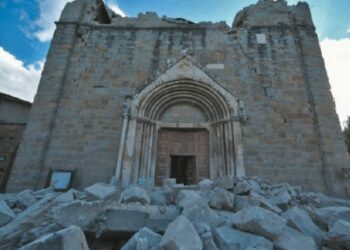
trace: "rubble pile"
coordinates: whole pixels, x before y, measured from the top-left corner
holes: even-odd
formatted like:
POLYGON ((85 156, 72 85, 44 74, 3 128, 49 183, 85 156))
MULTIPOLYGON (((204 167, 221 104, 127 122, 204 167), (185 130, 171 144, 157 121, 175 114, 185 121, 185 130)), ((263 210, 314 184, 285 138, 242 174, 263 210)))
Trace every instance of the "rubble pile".
POLYGON ((316 249, 350 249, 350 200, 329 197, 321 194, 301 192, 301 188, 291 186, 285 183, 275 184, 257 177, 237 177, 229 176, 214 180, 204 179, 197 185, 186 186, 178 183, 173 179, 166 179, 163 186, 150 188, 138 186, 131 186, 124 189, 111 184, 97 183, 87 188, 82 192, 72 189, 66 192, 56 192, 49 188, 37 191, 26 190, 17 194, 0 194, 0 249, 40 250, 44 249, 85 250, 89 249, 110 250, 115 249, 130 250, 165 249, 176 250, 255 249, 309 250, 316 249))

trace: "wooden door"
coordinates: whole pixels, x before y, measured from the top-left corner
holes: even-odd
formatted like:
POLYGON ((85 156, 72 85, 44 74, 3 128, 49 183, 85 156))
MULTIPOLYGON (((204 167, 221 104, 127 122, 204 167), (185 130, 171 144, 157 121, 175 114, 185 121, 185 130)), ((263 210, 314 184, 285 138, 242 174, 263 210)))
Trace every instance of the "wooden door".
POLYGON ((188 174, 187 178, 190 183, 195 183, 205 178, 209 178, 209 138, 207 130, 193 130, 171 129, 161 129, 159 132, 158 141, 156 171, 156 185, 162 185, 162 180, 165 178, 170 178, 171 162, 171 155, 184 156, 193 156, 188 162, 188 174))

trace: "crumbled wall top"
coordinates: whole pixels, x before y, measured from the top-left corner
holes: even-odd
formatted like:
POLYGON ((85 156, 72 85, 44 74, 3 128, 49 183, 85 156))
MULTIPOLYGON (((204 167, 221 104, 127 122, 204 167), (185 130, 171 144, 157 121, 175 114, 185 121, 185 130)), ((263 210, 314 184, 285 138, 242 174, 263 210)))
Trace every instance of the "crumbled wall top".
POLYGON ((289 6, 285 0, 261 0, 254 4, 246 7, 237 14, 233 22, 232 26, 234 29, 243 26, 267 26, 284 25, 288 25, 292 23, 290 22, 295 22, 300 25, 309 25, 314 26, 312 20, 308 4, 304 2, 300 2, 296 5, 289 6))
POLYGON ((78 22, 87 25, 107 25, 111 27, 115 26, 144 28, 165 27, 203 28, 215 28, 225 30, 229 30, 229 28, 225 22, 211 23, 213 22, 205 22, 195 23, 182 18, 170 18, 165 16, 161 18, 156 13, 152 12, 141 13, 136 17, 123 17, 115 13, 104 4, 102 0, 76 0, 73 2, 67 3, 63 11, 59 20, 59 23, 74 23, 78 22))

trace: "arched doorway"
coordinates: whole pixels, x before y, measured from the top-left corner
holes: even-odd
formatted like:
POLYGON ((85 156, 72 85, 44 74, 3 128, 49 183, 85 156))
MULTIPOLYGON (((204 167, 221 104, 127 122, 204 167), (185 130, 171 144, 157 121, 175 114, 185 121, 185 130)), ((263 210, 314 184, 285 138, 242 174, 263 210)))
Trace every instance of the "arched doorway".
POLYGON ((240 121, 242 117, 242 105, 235 97, 216 82, 190 60, 184 57, 125 103, 124 118, 117 165, 116 170, 116 179, 122 182, 124 186, 134 183, 149 185, 161 184, 163 178, 175 177, 193 184, 202 178, 208 177, 212 178, 230 175, 244 175, 243 158, 241 140, 240 121), (186 165, 185 169, 180 169, 181 162, 186 165))

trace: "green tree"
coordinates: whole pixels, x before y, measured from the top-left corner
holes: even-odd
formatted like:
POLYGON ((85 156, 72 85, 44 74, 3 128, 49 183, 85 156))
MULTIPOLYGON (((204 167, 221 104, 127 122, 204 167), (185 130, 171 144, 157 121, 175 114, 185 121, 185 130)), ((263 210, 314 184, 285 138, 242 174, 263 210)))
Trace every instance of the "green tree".
POLYGON ((348 117, 347 121, 345 123, 345 127, 343 132, 344 134, 345 140, 349 154, 350 154, 350 117, 348 117))

